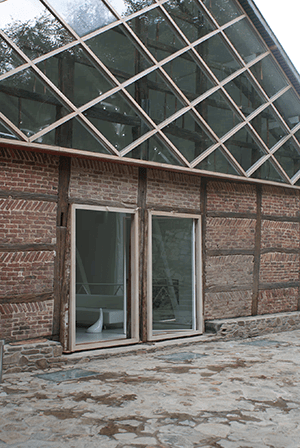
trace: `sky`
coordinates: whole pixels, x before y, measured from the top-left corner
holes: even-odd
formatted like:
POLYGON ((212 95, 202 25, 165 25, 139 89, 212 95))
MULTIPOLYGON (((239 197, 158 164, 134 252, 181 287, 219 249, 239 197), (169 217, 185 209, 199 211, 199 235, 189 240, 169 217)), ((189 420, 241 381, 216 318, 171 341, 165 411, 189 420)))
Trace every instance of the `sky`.
POLYGON ((254 0, 254 2, 262 14, 266 21, 281 44, 287 54, 300 74, 300 28, 299 24, 300 10, 300 0, 254 0))

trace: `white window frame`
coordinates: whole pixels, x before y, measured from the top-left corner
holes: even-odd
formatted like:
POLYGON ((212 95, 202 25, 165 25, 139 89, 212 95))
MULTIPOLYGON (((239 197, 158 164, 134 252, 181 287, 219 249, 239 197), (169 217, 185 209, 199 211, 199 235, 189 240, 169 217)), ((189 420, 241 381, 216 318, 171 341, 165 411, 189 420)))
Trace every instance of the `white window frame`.
POLYGON ((148 213, 148 258, 147 262, 148 266, 147 283, 147 326, 148 340, 151 341, 176 338, 187 336, 195 336, 203 334, 204 330, 203 304, 202 295, 202 265, 201 242, 201 216, 199 215, 158 211, 150 210, 148 213), (194 329, 180 330, 163 330, 160 332, 154 334, 152 326, 152 272, 152 220, 153 216, 171 217, 178 218, 189 218, 193 219, 194 225, 194 286, 194 293, 195 297, 194 304, 194 329))
POLYGON ((81 204, 72 204, 71 209, 71 255, 70 296, 69 319, 69 337, 70 351, 74 352, 81 350, 108 347, 119 346, 137 343, 139 340, 139 297, 138 293, 139 289, 139 271, 138 248, 138 209, 128 208, 119 208, 107 206, 93 206, 81 204), (76 290, 75 286, 76 278, 76 210, 106 211, 111 212, 131 214, 133 217, 133 221, 130 234, 131 242, 131 338, 115 339, 105 341, 76 344, 76 290))

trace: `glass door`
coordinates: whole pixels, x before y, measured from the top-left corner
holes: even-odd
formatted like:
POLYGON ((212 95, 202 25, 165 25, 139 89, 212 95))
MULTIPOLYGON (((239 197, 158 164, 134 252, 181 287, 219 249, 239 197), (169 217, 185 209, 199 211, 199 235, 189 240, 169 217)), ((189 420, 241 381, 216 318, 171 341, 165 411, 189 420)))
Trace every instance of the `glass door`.
POLYGON ((151 235, 150 248, 151 258, 149 282, 149 305, 150 311, 148 321, 148 331, 151 338, 159 338, 166 333, 173 334, 178 337, 178 333, 195 332, 201 330, 199 323, 201 316, 200 262, 199 239, 197 234, 199 227, 198 217, 178 216, 170 216, 151 214, 151 235))
POLYGON ((75 345, 102 343, 109 341, 128 339, 132 337, 132 308, 131 300, 134 289, 132 282, 132 242, 134 214, 109 210, 75 208, 75 248, 74 252, 75 266, 75 304, 74 308, 75 330, 75 345))

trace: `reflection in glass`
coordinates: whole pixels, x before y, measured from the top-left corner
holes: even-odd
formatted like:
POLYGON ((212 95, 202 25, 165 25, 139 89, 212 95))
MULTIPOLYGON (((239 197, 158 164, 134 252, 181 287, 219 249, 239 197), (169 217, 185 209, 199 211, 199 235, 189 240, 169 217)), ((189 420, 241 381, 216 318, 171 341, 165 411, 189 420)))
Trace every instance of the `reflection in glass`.
POLYGON ((128 22, 130 26, 144 44, 157 60, 163 59, 183 47, 183 45, 173 31, 167 19, 162 14, 158 12, 158 7, 146 13, 142 14, 136 18, 128 22))
POLYGON ((300 119, 300 100, 299 98, 292 89, 290 89, 276 100, 274 104, 287 123, 290 128, 292 128, 299 123, 300 119))
POLYGON ((215 29, 215 28, 209 21, 204 12, 198 3, 193 0, 183 0, 179 1, 173 0, 164 4, 164 6, 173 19, 189 40, 191 43, 198 39, 215 29))
POLYGON ((10 0, 0 4, 0 27, 12 40, 29 58, 33 59, 39 56, 64 45, 74 40, 67 31, 55 17, 44 7, 40 1, 36 0, 10 0))
POLYGON ((39 63, 38 66, 43 73, 59 88, 62 93, 78 107, 97 97, 113 87, 106 79, 80 46, 76 46, 69 50, 67 50, 39 63))
POLYGON ((300 144, 300 130, 298 130, 294 135, 297 139, 300 144))
POLYGON ((145 8, 150 5, 153 4, 153 0, 133 0, 135 1, 129 0, 109 0, 109 2, 112 6, 118 13, 119 15, 123 16, 127 16, 141 10, 141 9, 145 8))
POLYGON ((267 94, 270 97, 279 92, 283 88, 287 85, 287 81, 281 72, 279 68, 271 56, 268 56, 251 67, 251 71, 267 94))
POLYGON ((265 163, 256 170, 251 176, 251 178, 268 180, 276 182, 286 183, 286 181, 278 171, 271 159, 268 159, 265 163))
POLYGON ((181 90, 187 98, 191 101, 195 99, 215 85, 212 82, 205 73, 195 61, 193 57, 191 52, 187 52, 182 55, 171 61, 163 66, 164 69, 169 75, 181 90))
POLYGON ((273 147, 279 140, 287 134, 287 133, 283 128, 272 108, 269 106, 262 112, 253 119, 251 120, 251 124, 269 148, 273 147))
POLYGON ((274 155, 277 160, 291 179, 294 176, 300 168, 300 158, 299 149, 293 141, 291 139, 287 142, 274 153, 274 155))
POLYGON ((124 98, 121 93, 117 93, 84 112, 85 115, 92 123, 112 144, 117 150, 121 150, 146 133, 150 129, 147 125, 138 115, 124 98))
POLYGON ((237 161, 244 170, 246 171, 265 154, 262 150, 258 145, 248 130, 244 127, 231 137, 225 144, 227 148, 237 161))
POLYGON ((148 62, 137 48, 129 37, 125 28, 122 25, 100 34, 86 42, 99 59, 107 66, 116 78, 121 82, 128 79, 138 73, 153 65, 148 62))
POLYGON ((53 130, 46 134, 41 137, 43 144, 53 145, 57 145, 62 147, 94 152, 107 154, 111 154, 93 135, 91 131, 88 131, 86 127, 76 118, 74 118, 66 122, 62 125, 53 130))
POLYGON ((128 157, 143 160, 151 161, 159 163, 177 165, 182 165, 182 161, 181 163, 170 150, 157 136, 153 136, 134 149, 129 153, 125 155, 128 157))
POLYGON ((184 106, 179 99, 174 94, 157 70, 152 72, 148 75, 143 77, 134 83, 127 87, 128 92, 132 95, 142 108, 153 120, 157 124, 165 120, 184 106))
POLYGON ((76 210, 76 344, 130 337, 127 319, 127 296, 130 290, 129 260, 130 234, 131 218, 129 214, 90 210, 76 210), (100 325, 100 315, 103 319, 100 325))
POLYGON ((221 137, 231 130, 235 126, 241 121, 241 120, 234 111, 224 95, 218 91, 203 101, 199 103, 196 107, 197 110, 202 116, 217 135, 221 137))
POLYGON ((233 44, 238 51, 240 55, 247 63, 254 59, 261 54, 267 51, 265 46, 254 31, 247 19, 246 18, 236 23, 225 30, 227 36, 233 44))
POLYGON ((19 137, 15 136, 10 129, 5 126, 5 125, 0 122, 0 138, 11 139, 19 139, 19 137))
POLYGON ((0 39, 0 76, 9 71, 21 65, 23 62, 22 60, 17 54, 4 40, 0 39))
POLYGON ((51 92, 38 78, 31 69, 27 69, 1 81, 0 82, 0 96, 1 112, 7 117, 20 129, 29 137, 35 134, 68 113, 62 102, 55 96, 51 92))
POLYGON ((222 150, 218 148, 195 167, 196 169, 227 174, 234 175, 240 175, 238 171, 234 168, 232 164, 224 154, 222 150))
POLYGON ((241 10, 238 7, 236 3, 232 0, 202 0, 205 5, 209 10, 220 25, 223 25, 228 22, 234 19, 242 14, 241 10))
POLYGON ((192 161, 205 151, 210 146, 211 146, 214 142, 205 132, 195 120, 190 112, 183 115, 164 128, 163 131, 172 142, 188 161, 192 161))
POLYGON ((48 0, 50 4, 65 21, 79 36, 83 36, 109 24, 116 20, 114 16, 101 0, 85 0, 84 2, 81 0, 48 0))
POLYGON ((262 104, 265 102, 260 94, 258 93, 256 88, 253 83, 245 73, 235 78, 225 86, 226 90, 235 102, 236 104, 243 113, 246 116, 250 114, 262 104))
POLYGON ((240 68, 240 66, 226 45, 223 39, 220 35, 216 35, 197 46, 195 48, 199 54, 204 60, 215 75, 218 79, 220 81, 224 79, 240 68))
POLYGON ((168 330, 195 329, 195 296, 194 273, 195 270, 194 227, 193 219, 183 218, 174 218, 153 216, 152 225, 152 304, 153 330, 161 331, 168 330))

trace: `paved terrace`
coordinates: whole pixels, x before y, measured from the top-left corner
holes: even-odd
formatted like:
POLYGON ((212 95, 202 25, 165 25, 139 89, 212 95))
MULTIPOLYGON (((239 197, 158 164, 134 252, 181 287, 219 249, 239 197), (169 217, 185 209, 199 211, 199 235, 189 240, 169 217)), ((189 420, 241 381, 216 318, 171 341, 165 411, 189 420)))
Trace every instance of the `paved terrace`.
POLYGON ((300 448, 300 330, 255 338, 224 341, 208 340, 201 343, 185 345, 167 343, 154 351, 141 350, 124 356, 111 356, 107 359, 98 359, 87 356, 72 355, 68 364, 53 369, 19 373, 5 373, 0 388, 0 447, 11 448, 96 448, 126 448, 130 447, 149 448, 190 448, 194 447, 233 448, 300 448))

